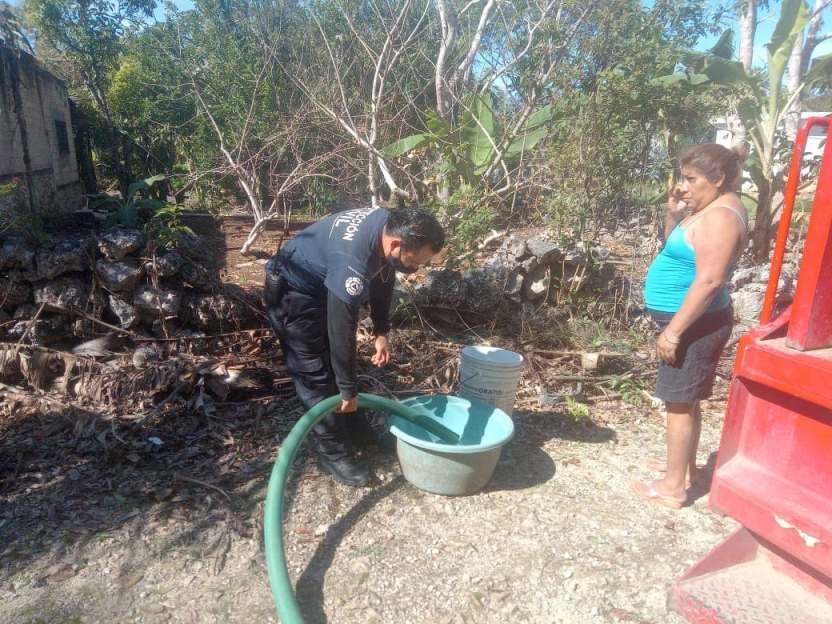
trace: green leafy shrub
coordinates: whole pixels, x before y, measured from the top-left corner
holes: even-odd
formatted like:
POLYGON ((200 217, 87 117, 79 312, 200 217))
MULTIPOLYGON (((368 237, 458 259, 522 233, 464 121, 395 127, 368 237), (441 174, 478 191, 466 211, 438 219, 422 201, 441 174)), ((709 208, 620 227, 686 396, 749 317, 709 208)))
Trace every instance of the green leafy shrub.
POLYGON ((334 205, 336 200, 335 194, 327 183, 318 177, 314 177, 309 179, 302 192, 304 202, 307 208, 315 218, 328 214, 334 205))
POLYGON ((582 422, 590 419, 590 408, 587 404, 579 402, 571 397, 566 397, 565 404, 567 415, 575 422, 582 422))
POLYGON ((182 207, 174 204, 165 204, 155 212, 145 227, 145 231, 149 239, 155 241, 158 246, 167 249, 174 249, 183 236, 192 235, 193 231, 183 223, 182 218, 184 211, 182 207))
POLYGON ((608 382, 609 387, 614 391, 619 393, 623 401, 636 406, 644 406, 650 402, 650 394, 648 388, 650 383, 646 378, 634 376, 631 372, 620 376, 615 377, 608 382))
POLYGON ((497 217, 496 209, 482 196, 482 190, 464 183, 451 197, 448 208, 447 223, 451 236, 451 243, 455 250, 460 252, 471 248, 491 231, 495 225, 497 217))

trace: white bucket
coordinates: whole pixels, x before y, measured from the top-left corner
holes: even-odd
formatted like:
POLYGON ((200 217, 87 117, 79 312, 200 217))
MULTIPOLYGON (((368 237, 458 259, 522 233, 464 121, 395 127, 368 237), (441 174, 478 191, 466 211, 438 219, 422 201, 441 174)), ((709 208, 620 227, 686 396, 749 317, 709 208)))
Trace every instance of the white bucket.
POLYGON ((469 346, 462 348, 458 397, 483 401, 495 406, 510 415, 513 411, 518 383, 523 369, 523 356, 514 352, 490 346, 469 346))

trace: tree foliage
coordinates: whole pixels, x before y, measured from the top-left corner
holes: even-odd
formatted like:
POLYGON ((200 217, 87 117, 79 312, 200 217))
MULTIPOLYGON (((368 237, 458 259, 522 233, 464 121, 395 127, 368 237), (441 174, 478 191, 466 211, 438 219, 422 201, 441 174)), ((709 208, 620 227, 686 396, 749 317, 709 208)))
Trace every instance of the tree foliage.
POLYGON ((190 196, 192 201, 245 205, 256 219, 249 245, 267 220, 289 217, 293 207, 307 200, 327 204, 344 189, 362 193, 374 202, 417 201, 436 208, 463 245, 510 220, 558 217, 578 227, 626 216, 647 183, 658 189, 669 172, 668 155, 678 143, 700 135, 720 98, 717 86, 659 78, 673 73, 681 54, 713 27, 713 16, 703 13, 700 2, 658 0, 648 9, 636 0, 584 3, 567 0, 463 3, 452 0, 405 0, 393 4, 360 0, 317 0, 301 3, 272 0, 196 0, 191 10, 179 11, 169 5, 164 21, 150 23, 154 0, 117 1, 27 0, 26 14, 37 33, 39 53, 67 76, 82 106, 98 120, 98 165, 120 179, 125 194, 130 179, 163 172, 177 197, 190 196))
POLYGON ((663 77, 663 79, 684 86, 711 84, 731 87, 730 101, 744 124, 752 149, 746 167, 757 191, 754 231, 752 235, 755 258, 759 261, 767 259, 773 234, 773 198, 784 189, 787 164, 790 150, 783 122, 796 99, 810 86, 827 81, 832 72, 832 55, 816 58, 793 92, 789 92, 783 87, 788 61, 797 40, 811 18, 804 0, 784 0, 781 4, 781 11, 770 40, 766 45, 767 55, 766 71, 763 75, 749 71, 739 62, 732 60, 726 52, 725 42, 731 34, 727 33, 715 48, 706 53, 687 51, 680 60, 685 64, 685 71, 663 77))

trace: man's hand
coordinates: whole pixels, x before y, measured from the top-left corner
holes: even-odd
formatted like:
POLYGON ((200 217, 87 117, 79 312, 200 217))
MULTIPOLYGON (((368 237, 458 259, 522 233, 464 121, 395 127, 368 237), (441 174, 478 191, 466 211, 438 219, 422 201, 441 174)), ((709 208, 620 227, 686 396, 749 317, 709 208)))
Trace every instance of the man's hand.
POLYGON ((358 397, 354 397, 351 399, 342 399, 340 405, 336 411, 340 413, 353 413, 357 411, 358 407, 358 397))
POLYGON ((386 336, 380 335, 375 338, 375 354, 372 356, 371 361, 376 367, 381 367, 389 363, 391 356, 389 343, 386 336))

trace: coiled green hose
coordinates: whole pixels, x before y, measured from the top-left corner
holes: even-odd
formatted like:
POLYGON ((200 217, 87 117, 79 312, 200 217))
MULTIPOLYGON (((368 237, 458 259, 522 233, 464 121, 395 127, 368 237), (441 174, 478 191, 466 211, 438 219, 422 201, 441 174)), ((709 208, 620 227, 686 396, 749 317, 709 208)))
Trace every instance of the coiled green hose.
MULTIPOLYGON (((335 409, 340 403, 340 397, 336 395, 324 400, 308 410, 292 429, 282 445, 270 477, 265 504, 264 539, 269 580, 278 615, 282 624, 304 624, 293 590, 284 553, 282 518, 284 510, 284 493, 289 473, 300 445, 316 423, 335 409)), ((454 432, 421 413, 396 401, 370 394, 361 393, 358 397, 358 407, 382 411, 392 412, 422 427, 446 442, 456 444, 460 437, 454 432)))

